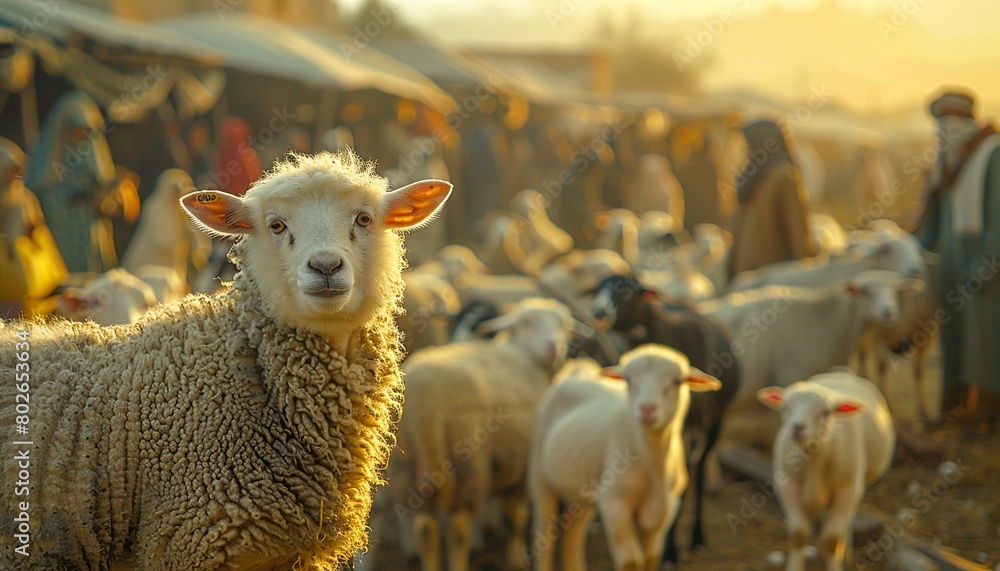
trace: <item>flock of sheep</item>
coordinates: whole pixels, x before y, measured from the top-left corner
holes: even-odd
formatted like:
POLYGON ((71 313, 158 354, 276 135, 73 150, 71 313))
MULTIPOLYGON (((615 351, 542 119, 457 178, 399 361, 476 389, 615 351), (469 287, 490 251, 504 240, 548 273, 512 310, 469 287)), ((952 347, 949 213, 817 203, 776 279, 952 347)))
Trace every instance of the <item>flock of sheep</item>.
MULTIPOLYGON (((607 212, 597 218, 598 249, 583 250, 548 219, 542 194, 524 190, 505 213, 492 217, 479 255, 462 246, 446 246, 431 260, 404 272, 402 233, 430 221, 452 191, 444 181, 421 181, 391 192, 369 164, 347 152, 294 157, 272 169, 240 199, 214 190, 183 195, 182 207, 203 232, 236 240, 231 256, 239 270, 228 289, 157 305, 156 291, 122 304, 131 285, 114 285, 101 308, 117 308, 124 326, 56 320, 2 322, 0 371, 11 378, 21 369, 13 345, 25 331, 30 351, 30 493, 22 499, 6 488, 2 520, 5 569, 328 569, 354 558, 357 567, 378 567, 379 549, 395 534, 404 549, 418 556, 424 571, 468 569, 472 550, 499 507, 505 530, 507 564, 514 569, 552 569, 556 553, 563 569, 585 569, 586 528, 599 515, 616 570, 656 569, 679 558, 673 532, 692 470, 693 548, 707 544, 701 517, 706 474, 725 419, 762 404, 781 411, 782 425, 774 440, 774 480, 789 527, 788 570, 800 570, 815 529, 828 570, 842 569, 850 548, 850 524, 867 486, 887 470, 895 445, 892 417, 878 387, 845 368, 857 353, 883 359, 934 306, 925 283, 934 268, 913 238, 886 221, 849 236, 828 220, 817 220, 814 230, 826 253, 814 259, 779 264, 728 279, 723 270, 731 236, 716 226, 700 225, 689 234, 665 213, 607 212), (15 554, 17 505, 30 502, 31 557, 15 554)), ((15 425, 15 385, 0 386, 0 426, 15 425)), ((3 443, 5 475, 16 474, 19 445, 3 443)))

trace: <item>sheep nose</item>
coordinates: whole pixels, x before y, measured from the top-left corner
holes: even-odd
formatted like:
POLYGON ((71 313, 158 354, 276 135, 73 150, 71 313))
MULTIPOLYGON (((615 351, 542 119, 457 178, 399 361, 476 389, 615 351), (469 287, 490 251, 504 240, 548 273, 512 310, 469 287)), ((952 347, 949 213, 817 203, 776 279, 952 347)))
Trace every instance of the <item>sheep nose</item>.
POLYGON ((795 439, 800 439, 803 435, 806 426, 802 423, 797 423, 792 426, 795 439))
POLYGON ((656 404, 645 403, 640 405, 640 412, 643 419, 646 420, 650 419, 656 411, 656 404))
POLYGON ((891 309, 886 309, 882 311, 882 315, 883 319, 890 319, 894 317, 894 313, 891 309))
POLYGON ((343 266, 343 259, 331 254, 326 255, 319 255, 310 259, 308 263, 308 267, 316 272, 329 277, 331 275, 343 266))

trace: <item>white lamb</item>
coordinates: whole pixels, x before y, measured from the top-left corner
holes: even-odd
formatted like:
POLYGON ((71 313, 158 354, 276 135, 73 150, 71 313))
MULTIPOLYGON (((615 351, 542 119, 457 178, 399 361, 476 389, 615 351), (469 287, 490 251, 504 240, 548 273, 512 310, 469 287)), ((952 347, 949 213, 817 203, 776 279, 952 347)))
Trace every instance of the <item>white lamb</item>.
POLYGON ((147 311, 158 302, 154 291, 150 285, 122 268, 115 268, 98 276, 81 288, 67 287, 57 299, 57 311, 61 316, 78 321, 91 320, 100 325, 116 325, 134 323, 147 311))
POLYGON ((528 487, 533 502, 535 531, 532 546, 538 571, 552 570, 554 537, 561 531, 561 558, 564 568, 579 571, 585 570, 585 541, 588 524, 599 512, 616 571, 656 570, 660 563, 667 530, 676 517, 688 478, 681 432, 690 401, 690 391, 700 392, 720 389, 722 383, 691 366, 685 356, 667 347, 649 344, 625 353, 619 365, 602 370, 593 361, 578 361, 568 365, 539 406, 537 424, 529 461, 528 487), (564 517, 557 517, 560 499, 567 505, 564 517))
POLYGON ((698 311, 719 321, 730 333, 732 340, 730 355, 715 356, 720 366, 725 367, 733 358, 739 361, 742 379, 738 392, 729 408, 730 414, 753 403, 755 391, 772 384, 783 386, 837 366, 846 366, 863 334, 872 324, 894 324, 900 316, 899 296, 903 293, 923 289, 923 281, 905 277, 897 272, 870 270, 849 279, 818 289, 775 286, 735 293, 697 305, 698 311))
POLYGON ((915 237, 908 234, 887 234, 881 236, 879 244, 871 249, 853 249, 840 256, 821 255, 816 257, 771 264, 757 270, 741 273, 733 278, 728 291, 741 291, 769 285, 787 285, 805 287, 822 287, 851 277, 868 270, 882 270, 895 271, 910 277, 923 278, 926 274, 924 251, 915 237))
POLYGON ((400 453, 393 456, 390 473, 393 488, 411 489, 407 498, 397 498, 400 519, 409 522, 424 571, 441 570, 441 549, 442 523, 448 551, 448 570, 457 571, 468 569, 472 522, 491 496, 502 496, 509 527, 507 554, 509 566, 524 569, 527 565, 524 549, 528 514, 524 481, 536 406, 566 354, 573 322, 567 309, 551 299, 525 299, 510 312, 482 325, 502 332, 492 341, 479 340, 428 348, 414 353, 404 364, 406 400, 398 434, 400 453))
POLYGON ((845 557, 850 558, 851 524, 867 487, 885 473, 889 466, 895 449, 895 431, 892 418, 882 394, 872 383, 850 372, 839 371, 820 374, 786 388, 770 387, 758 391, 759 402, 782 413, 782 425, 774 443, 773 466, 778 498, 785 513, 790 548, 786 571, 802 571, 805 567, 804 550, 818 526, 826 571, 843 571, 845 557))

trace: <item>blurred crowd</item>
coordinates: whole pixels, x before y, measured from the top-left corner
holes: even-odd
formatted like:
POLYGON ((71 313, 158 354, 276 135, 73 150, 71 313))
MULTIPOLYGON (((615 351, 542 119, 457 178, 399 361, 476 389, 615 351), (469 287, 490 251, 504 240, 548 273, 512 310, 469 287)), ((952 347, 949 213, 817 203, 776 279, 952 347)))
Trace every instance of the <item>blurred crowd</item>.
MULTIPOLYGON (((490 94, 480 98, 477 109, 449 116, 406 100, 368 110, 359 99, 341 105, 333 128, 318 134, 311 123, 293 121, 266 134, 241 117, 210 114, 173 126, 170 137, 146 143, 170 147, 171 167, 150 172, 149 165, 117 165, 106 138, 111 132, 97 104, 83 92, 67 91, 43 119, 42 136, 27 153, 10 140, 0 140, 0 231, 4 240, 0 294, 4 316, 58 314, 93 318, 117 296, 134 286, 142 308, 196 291, 212 291, 232 275, 225 242, 213 242, 191 229, 176 201, 192 189, 215 188, 241 196, 266 169, 290 152, 305 153, 349 147, 373 161, 394 187, 425 178, 450 179, 457 189, 442 222, 407 236, 411 265, 431 261, 447 245, 471 247, 494 272, 535 275, 557 256, 579 249, 616 247, 606 242, 608 225, 619 224, 619 239, 628 234, 627 215, 674 236, 709 224, 732 238, 721 285, 741 272, 837 250, 830 243, 878 218, 893 217, 911 231, 918 225, 925 247, 939 251, 945 260, 945 293, 974 276, 979 259, 998 250, 995 195, 1000 189, 1000 154, 992 154, 998 135, 975 120, 972 96, 952 92, 935 101, 930 112, 941 124, 934 160, 917 163, 923 139, 877 144, 813 134, 800 140, 787 119, 750 117, 737 111, 673 118, 656 109, 542 108, 528 113, 490 94), (546 253, 533 259, 517 259, 510 244, 533 240, 523 251, 546 253), (918 177, 903 177, 913 167, 926 172, 926 190, 918 177)), ((959 404, 962 388, 997 371, 996 285, 987 285, 968 302, 983 306, 944 326, 946 407, 959 404)), ((125 310, 111 320, 129 321, 134 312, 125 310)))

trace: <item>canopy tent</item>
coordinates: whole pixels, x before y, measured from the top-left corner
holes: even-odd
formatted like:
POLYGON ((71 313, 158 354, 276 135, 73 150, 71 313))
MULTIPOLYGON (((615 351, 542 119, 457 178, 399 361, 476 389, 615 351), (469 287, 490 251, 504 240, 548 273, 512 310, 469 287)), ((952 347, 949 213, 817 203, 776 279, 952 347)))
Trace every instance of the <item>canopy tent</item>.
POLYGON ((418 101, 438 110, 448 112, 455 102, 435 85, 417 72, 372 52, 363 57, 349 58, 342 55, 340 49, 321 34, 314 32, 307 33, 275 21, 247 14, 231 14, 220 20, 213 12, 184 16, 160 22, 161 26, 208 45, 222 53, 224 66, 243 71, 298 81, 313 87, 353 91, 372 89, 399 97, 418 101))
POLYGON ((423 38, 388 38, 376 37, 371 44, 381 51, 419 71, 440 85, 455 89, 474 89, 481 85, 489 87, 503 85, 509 88, 510 78, 492 66, 473 55, 447 47, 435 41, 423 38))
POLYGON ((516 86, 516 90, 527 98, 531 102, 544 105, 566 105, 579 104, 590 105, 595 103, 593 94, 572 79, 545 65, 523 58, 488 56, 483 59, 507 77, 511 78, 511 83, 516 86))
MULTIPOLYGON (((121 19, 107 13, 73 4, 38 3, 25 0, 4 0, 0 5, 0 28, 3 42, 12 44, 17 52, 36 55, 50 75, 65 77, 75 88, 92 96, 114 123, 132 123, 140 120, 174 93, 183 116, 190 116, 208 111, 214 104, 225 83, 224 74, 214 66, 221 61, 221 54, 182 35, 147 24, 121 19)), ((32 132, 26 139, 35 138, 32 132)))
POLYGON ((204 44, 157 26, 119 18, 109 13, 66 2, 51 2, 45 3, 28 0, 4 0, 0 5, 0 24, 12 29, 29 42, 40 35, 53 39, 61 45, 75 45, 80 48, 80 40, 88 40, 104 47, 121 49, 140 54, 147 62, 150 56, 173 57, 188 63, 216 64, 222 56, 204 44))

